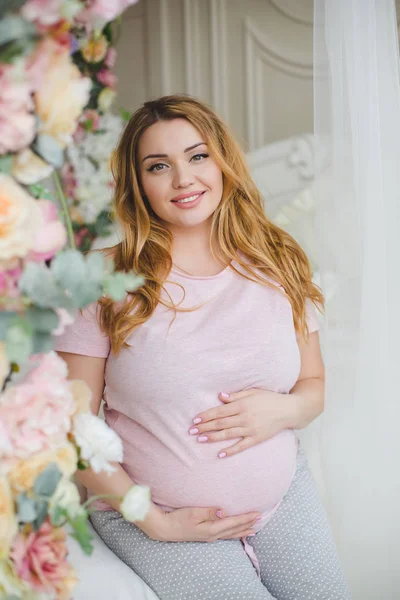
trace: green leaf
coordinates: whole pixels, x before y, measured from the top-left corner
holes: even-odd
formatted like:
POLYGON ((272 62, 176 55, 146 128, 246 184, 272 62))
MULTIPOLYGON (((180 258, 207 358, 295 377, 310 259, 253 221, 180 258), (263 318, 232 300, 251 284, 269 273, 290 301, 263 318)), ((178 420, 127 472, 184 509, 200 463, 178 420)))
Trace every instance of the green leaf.
POLYGON ((19 16, 11 14, 9 14, 0 20, 0 45, 3 45, 17 39, 32 37, 36 35, 36 29, 33 24, 19 16))
POLYGON ((132 113, 123 108, 121 108, 119 109, 120 115, 124 121, 129 121, 132 113))
POLYGON ((26 0, 6 0, 2 2, 0 2, 0 17, 1 17, 7 12, 15 11, 20 9, 22 7, 26 0))
POLYGON ((64 154, 63 149, 58 143, 56 139, 51 136, 47 134, 41 134, 37 136, 33 146, 36 152, 47 162, 59 169, 63 164, 64 160, 64 154))
POLYGON ((4 340, 5 339, 8 327, 11 321, 16 318, 17 314, 17 313, 10 311, 0 311, 0 340, 4 340))
POLYGON ((49 333, 35 332, 32 338, 32 353, 45 353, 49 352, 53 349, 54 345, 54 337, 49 333))
POLYGON ((57 328, 59 322, 59 318, 56 312, 52 309, 47 308, 43 308, 36 306, 32 306, 25 311, 25 317, 32 326, 34 330, 39 332, 48 333, 52 331, 57 328))
POLYGON ((31 324, 22 317, 18 316, 10 322, 6 332, 5 343, 6 353, 10 362, 21 363, 26 361, 32 352, 33 343, 32 342, 33 328, 31 324))
POLYGON ((60 470, 56 463, 49 463, 46 467, 36 478, 34 484, 34 491, 37 495, 41 496, 45 496, 50 498, 54 493, 57 486, 59 482, 62 477, 60 470))
POLYGON ((37 505, 35 501, 27 496, 26 493, 21 493, 17 498, 17 517, 19 522, 26 523, 32 523, 36 519, 37 515, 37 505))
POLYGON ((60 506, 56 506, 52 512, 50 514, 50 519, 52 524, 56 526, 60 525, 64 519, 68 517, 68 511, 64 508, 60 506))
POLYGON ((53 195, 48 188, 40 184, 33 184, 29 186, 28 187, 28 188, 32 196, 36 198, 47 199, 54 201, 54 199, 53 195))
POLYGON ((38 530, 41 526, 45 520, 48 514, 48 510, 49 506, 48 501, 43 499, 41 499, 36 501, 36 506, 37 516, 33 523, 34 530, 38 530))
POLYGON ((92 545, 93 537, 88 529, 87 516, 86 510, 84 513, 80 514, 73 518, 69 518, 69 522, 73 530, 72 537, 77 540, 85 554, 90 556, 93 551, 93 543, 92 545))
POLYGON ((1 156, 0 157, 0 173, 9 174, 11 173, 13 159, 12 155, 8 154, 7 155, 1 156))
POLYGON ((67 297, 62 289, 58 285, 51 270, 44 265, 31 262, 27 262, 25 266, 24 271, 19 281, 19 288, 21 292, 25 294, 38 306, 44 308, 49 308, 62 307, 70 310, 74 306, 73 299, 67 297))

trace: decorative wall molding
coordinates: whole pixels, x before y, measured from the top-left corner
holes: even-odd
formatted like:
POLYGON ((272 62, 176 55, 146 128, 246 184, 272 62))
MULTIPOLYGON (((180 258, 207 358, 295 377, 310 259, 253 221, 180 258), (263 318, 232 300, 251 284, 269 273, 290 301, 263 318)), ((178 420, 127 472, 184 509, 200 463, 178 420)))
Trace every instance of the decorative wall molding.
POLYGON ((185 85, 187 93, 196 96, 200 95, 201 89, 201 63, 200 59, 201 47, 201 33, 198 25, 200 18, 200 8, 198 3, 191 0, 183 0, 184 43, 185 67, 185 85))
POLYGON ((168 0, 159 0, 160 28, 160 59, 161 67, 160 71, 161 81, 161 95, 166 95, 170 94, 171 73, 170 68, 169 41, 169 31, 167 18, 168 12, 168 8, 167 6, 168 0))
POLYGON ((280 13, 284 16, 293 21, 297 23, 302 24, 309 26, 313 26, 313 5, 312 0, 309 1, 310 6, 309 10, 311 13, 310 17, 303 14, 307 9, 301 8, 302 4, 304 7, 304 0, 303 0, 303 4, 298 0, 294 4, 293 0, 290 3, 290 0, 269 0, 270 4, 280 13), (294 9, 293 7, 297 7, 294 9))
POLYGON ((211 55, 211 88, 213 105, 222 118, 228 119, 227 84, 227 78, 226 74, 228 67, 226 60, 226 27, 228 17, 226 7, 226 0, 209 0, 210 39, 211 55))
POLYGON ((263 96, 263 81, 264 77, 263 66, 267 65, 275 70, 280 71, 294 78, 313 79, 313 68, 312 59, 307 61, 285 55, 281 48, 277 47, 267 35, 261 34, 250 18, 244 18, 245 45, 246 113, 248 141, 251 147, 255 148, 263 144, 265 104, 263 96))

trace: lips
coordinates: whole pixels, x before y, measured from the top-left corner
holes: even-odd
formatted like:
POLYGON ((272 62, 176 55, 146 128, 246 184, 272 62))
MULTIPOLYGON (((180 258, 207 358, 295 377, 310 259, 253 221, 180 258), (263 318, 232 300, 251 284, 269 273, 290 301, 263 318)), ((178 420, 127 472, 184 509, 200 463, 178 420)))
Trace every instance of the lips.
POLYGON ((204 191, 197 191, 199 192, 194 192, 183 194, 180 195, 171 200, 171 202, 177 202, 188 199, 188 198, 192 198, 193 201, 197 199, 200 196, 204 194, 204 191))

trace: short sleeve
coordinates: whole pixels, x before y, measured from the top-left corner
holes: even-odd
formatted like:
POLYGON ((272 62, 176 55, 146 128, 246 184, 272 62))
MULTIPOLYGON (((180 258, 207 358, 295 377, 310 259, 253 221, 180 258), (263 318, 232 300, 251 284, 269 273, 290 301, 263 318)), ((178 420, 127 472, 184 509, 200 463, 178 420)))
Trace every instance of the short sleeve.
POLYGON ((75 321, 71 325, 67 326, 63 334, 55 337, 55 350, 58 351, 84 355, 94 357, 105 358, 109 355, 110 349, 110 344, 109 337, 101 331, 97 316, 97 302, 83 309, 82 313, 79 312, 75 321))
POLYGON ((319 323, 317 310, 313 302, 308 298, 306 300, 306 318, 308 329, 310 334, 320 329, 320 325, 319 323))

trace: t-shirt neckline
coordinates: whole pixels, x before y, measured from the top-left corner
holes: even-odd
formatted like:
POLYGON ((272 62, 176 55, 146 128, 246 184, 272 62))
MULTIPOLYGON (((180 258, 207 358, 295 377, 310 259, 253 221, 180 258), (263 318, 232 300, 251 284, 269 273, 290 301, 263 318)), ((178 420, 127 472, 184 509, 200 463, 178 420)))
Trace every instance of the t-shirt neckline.
POLYGON ((173 264, 171 270, 175 274, 187 279, 198 280, 211 280, 219 278, 225 275, 229 271, 231 271, 231 266, 233 262, 232 260, 225 268, 215 275, 205 276, 190 275, 181 271, 173 264))

